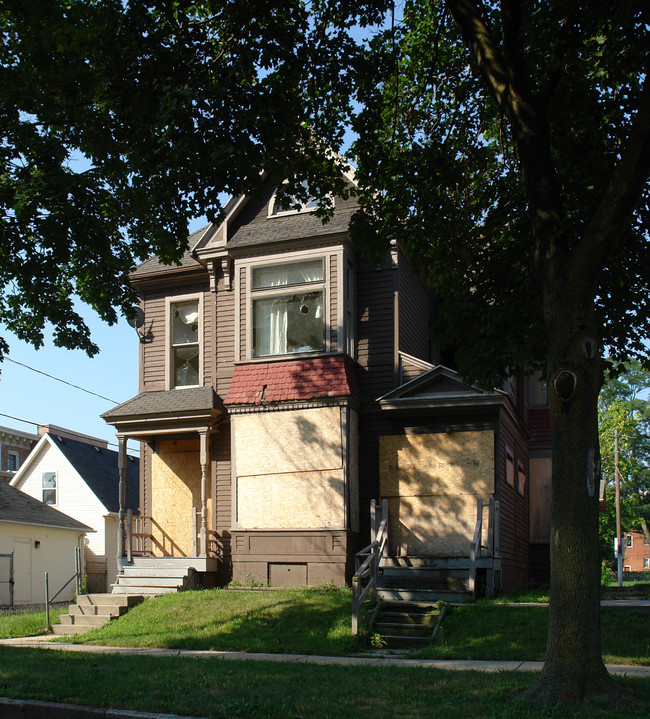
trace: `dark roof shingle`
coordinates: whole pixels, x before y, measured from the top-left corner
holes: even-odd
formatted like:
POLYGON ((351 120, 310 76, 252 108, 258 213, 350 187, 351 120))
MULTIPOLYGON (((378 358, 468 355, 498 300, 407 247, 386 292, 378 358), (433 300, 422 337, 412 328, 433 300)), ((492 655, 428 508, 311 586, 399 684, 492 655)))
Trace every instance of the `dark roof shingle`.
POLYGON ((0 521, 56 527, 81 531, 94 531, 92 528, 45 504, 10 485, 0 480, 0 521))

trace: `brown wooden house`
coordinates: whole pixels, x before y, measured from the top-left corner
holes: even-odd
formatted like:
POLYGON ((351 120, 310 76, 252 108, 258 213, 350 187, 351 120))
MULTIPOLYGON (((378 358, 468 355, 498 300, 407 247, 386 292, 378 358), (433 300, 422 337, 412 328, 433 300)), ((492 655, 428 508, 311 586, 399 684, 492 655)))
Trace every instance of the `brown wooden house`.
POLYGON ((135 527, 125 518, 126 556, 143 553, 191 564, 207 584, 231 581, 314 585, 350 581, 357 549, 368 542, 370 499, 388 499, 391 534, 390 552, 397 557, 466 556, 476 525, 478 499, 499 501, 499 522, 490 550, 498 553, 503 586, 525 585, 529 570, 530 494, 529 433, 526 382, 514 379, 504 391, 485 392, 462 384, 455 372, 442 366, 429 330, 435 306, 431 292, 398 247, 393 247, 379 266, 360 257, 350 243, 347 232, 355 201, 334 197, 334 217, 324 226, 308 204, 299 211, 283 211, 275 201, 276 184, 268 178, 259 196, 234 198, 227 206, 225 222, 195 232, 180 266, 164 266, 154 258, 140 265, 131 276, 143 310, 139 395, 102 415, 115 428, 123 445, 129 438, 142 442, 140 511, 146 525, 135 527))

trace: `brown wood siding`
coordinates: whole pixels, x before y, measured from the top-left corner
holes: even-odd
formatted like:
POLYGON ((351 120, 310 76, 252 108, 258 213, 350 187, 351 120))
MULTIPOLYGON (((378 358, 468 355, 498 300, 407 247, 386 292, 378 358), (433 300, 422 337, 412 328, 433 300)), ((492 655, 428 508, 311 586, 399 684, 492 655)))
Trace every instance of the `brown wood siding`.
POLYGON ((391 269, 376 270, 376 266, 362 259, 359 264, 357 275, 357 357, 362 370, 359 374, 360 391, 364 399, 373 400, 394 388, 394 304, 393 283, 395 270, 391 269))
POLYGON ((414 275, 405 256, 400 252, 399 263, 399 350, 425 361, 430 361, 431 353, 431 326, 433 310, 432 294, 421 278, 414 275))
POLYGON ((518 490, 517 466, 522 465, 526 479, 529 475, 526 440, 519 428, 505 411, 502 411, 497 438, 495 464, 497 480, 496 485, 496 493, 500 506, 500 547, 503 568, 504 588, 508 590, 516 589, 525 584, 529 558, 529 508, 528 504, 529 484, 527 480, 523 496, 518 490), (506 445, 512 450, 515 470, 515 487, 510 486, 506 480, 506 445))
POLYGON ((147 336, 147 342, 143 345, 141 374, 143 391, 165 390, 165 371, 166 349, 165 325, 166 321, 165 312, 166 302, 165 304, 166 291, 149 292, 144 298, 143 305, 145 316, 145 322, 143 329, 147 336))
POLYGON ((246 337, 247 332, 246 321, 247 304, 246 299, 247 288, 246 283, 246 267, 239 267, 239 283, 240 291, 239 295, 240 299, 239 316, 239 334, 240 360, 246 359, 246 352, 247 348, 246 337))
POLYGON ((166 355, 168 351, 168 339, 166 335, 166 299, 187 295, 202 295, 203 307, 204 335, 203 339, 204 385, 212 384, 212 358, 214 343, 213 335, 207 330, 212 324, 214 315, 213 302, 207 283, 189 285, 180 285, 176 287, 150 291, 143 295, 143 307, 145 315, 145 321, 143 329, 147 336, 147 341, 144 345, 142 353, 141 380, 141 388, 143 392, 163 390, 166 388, 166 355))
POLYGON ((218 571, 218 584, 225 584, 232 579, 231 556, 231 544, 230 537, 232 509, 231 444, 230 423, 223 423, 219 428, 219 433, 213 436, 211 441, 212 455, 212 495, 216 504, 213 530, 214 534, 213 538, 216 553, 220 560, 218 571))
POLYGON ((217 393, 221 398, 225 398, 231 383, 234 369, 236 334, 235 309, 235 289, 226 290, 223 275, 218 282, 216 297, 216 315, 211 329, 215 334, 214 348, 215 353, 216 373, 214 387, 217 393))
POLYGON ((329 256, 330 277, 329 294, 328 298, 330 321, 330 351, 337 351, 338 349, 338 266, 336 254, 329 256))

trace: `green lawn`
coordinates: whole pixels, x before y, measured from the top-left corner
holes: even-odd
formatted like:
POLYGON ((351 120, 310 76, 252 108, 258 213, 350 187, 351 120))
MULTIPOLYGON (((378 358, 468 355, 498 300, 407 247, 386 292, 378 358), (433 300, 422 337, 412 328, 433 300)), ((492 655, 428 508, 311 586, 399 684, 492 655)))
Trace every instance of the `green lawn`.
POLYGON ((415 718, 457 719, 467 717, 482 719, 588 719, 607 716, 616 719, 646 719, 650 695, 650 680, 618 679, 618 685, 631 691, 636 701, 619 706, 604 699, 577 706, 537 707, 515 697, 533 681, 533 675, 512 673, 486 674, 470 672, 449 672, 420 668, 333 666, 219 660, 214 658, 200 658, 92 655, 67 652, 0 647, 0 695, 11 698, 34 698, 133 710, 175 713, 221 719, 234 717, 276 719, 336 719, 366 717, 381 719, 406 719, 415 718))
MULTIPOLYGON (((366 638, 352 637, 350 629, 351 592, 347 589, 256 591, 210 590, 170 594, 147 600, 123 617, 85 635, 73 637, 67 641, 101 645, 154 647, 329 655, 351 655, 368 649, 366 638)), ((541 606, 507 606, 498 600, 451 608, 432 645, 413 654, 420 657, 456 659, 544 660, 548 609, 541 606)), ((650 665, 650 611, 602 608, 602 646, 606 662, 650 665)), ((34 615, 0 616, 0 637, 37 634, 44 625, 44 613, 34 615)), ((519 599, 532 602, 534 595, 527 594, 519 599)))
MULTIPOLYGON (((22 613, 0 612, 0 639, 22 636, 34 636, 44 633, 46 626, 46 612, 40 612, 22 613)), ((50 624, 58 623, 60 614, 65 610, 57 609, 56 610, 50 610, 50 624)))

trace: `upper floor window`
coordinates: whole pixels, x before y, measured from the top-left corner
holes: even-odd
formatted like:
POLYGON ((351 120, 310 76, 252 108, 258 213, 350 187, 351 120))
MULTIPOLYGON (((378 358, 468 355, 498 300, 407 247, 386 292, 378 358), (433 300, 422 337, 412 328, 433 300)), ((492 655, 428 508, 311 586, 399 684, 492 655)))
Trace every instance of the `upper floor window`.
POLYGON ((19 467, 20 463, 19 453, 14 451, 8 451, 7 456, 7 471, 17 471, 19 467))
POLYGON ((540 371, 537 371, 529 377, 529 405, 531 408, 548 406, 547 391, 546 381, 543 379, 540 371))
POLYGON ((628 547, 632 547, 633 545, 633 536, 632 534, 628 534, 625 538, 625 546, 628 547))
POLYGON ((173 387, 190 386, 199 386, 200 352, 199 323, 199 306, 198 299, 171 304, 171 371, 173 387))
POLYGON ((42 477, 42 502, 49 505, 57 505, 57 479, 56 472, 43 472, 42 477))
POLYGON ((323 258, 288 263, 269 265, 253 268, 252 279, 253 357, 259 357, 325 350, 325 323, 324 316, 325 278, 323 258))
POLYGON ((300 187, 304 189, 306 193, 306 199, 302 200, 293 195, 288 195, 278 196, 276 191, 270 201, 268 211, 268 216, 271 217, 314 211, 318 206, 318 200, 309 191, 307 181, 300 182, 300 187))

